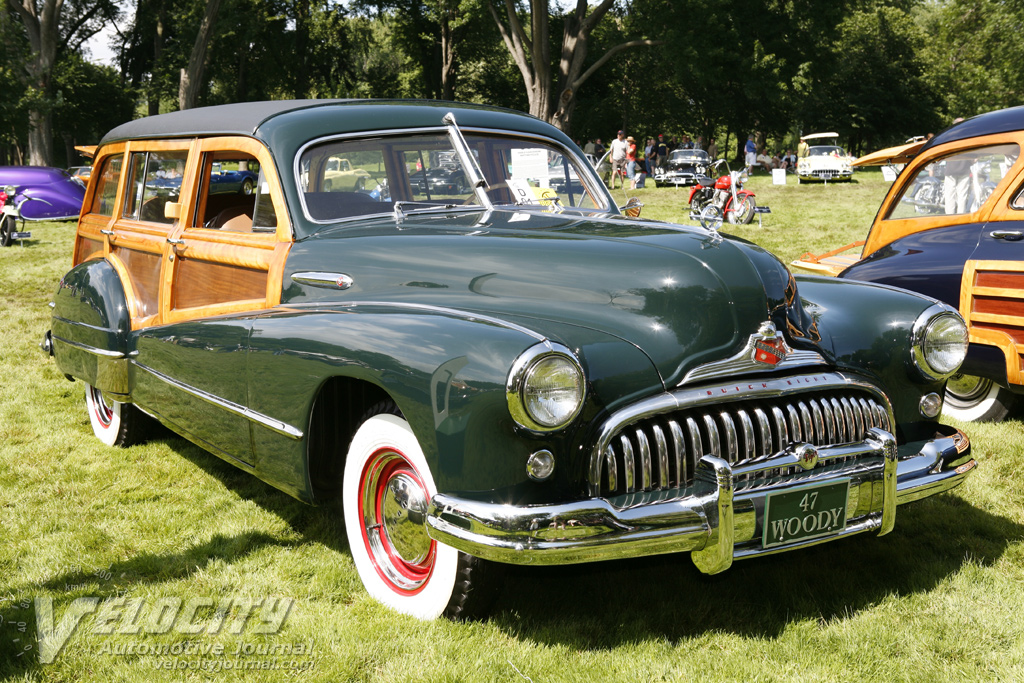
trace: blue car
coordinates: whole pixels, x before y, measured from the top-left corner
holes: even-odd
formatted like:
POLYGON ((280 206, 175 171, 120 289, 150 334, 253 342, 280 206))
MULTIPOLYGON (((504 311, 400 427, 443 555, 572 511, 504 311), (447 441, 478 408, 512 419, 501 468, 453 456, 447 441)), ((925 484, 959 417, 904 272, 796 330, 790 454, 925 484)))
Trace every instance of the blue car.
POLYGON ((900 170, 882 205, 865 240, 847 248, 860 248, 859 255, 834 252, 818 257, 805 257, 793 265, 846 279, 895 286, 925 294, 958 309, 968 324, 970 346, 962 367, 947 382, 943 413, 964 421, 998 421, 1024 402, 1024 238, 1024 162, 1020 154, 1024 141, 1024 106, 978 115, 942 132, 930 140, 918 139, 859 158, 855 165, 881 165, 900 170))

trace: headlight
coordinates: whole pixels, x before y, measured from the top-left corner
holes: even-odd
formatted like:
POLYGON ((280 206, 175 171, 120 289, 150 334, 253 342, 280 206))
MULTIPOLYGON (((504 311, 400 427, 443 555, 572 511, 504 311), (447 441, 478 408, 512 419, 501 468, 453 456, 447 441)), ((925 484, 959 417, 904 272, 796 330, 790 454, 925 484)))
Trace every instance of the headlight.
POLYGON ((965 359, 968 347, 968 333, 964 321, 957 312, 944 305, 935 305, 921 314, 915 323, 913 332, 912 353, 913 363, 926 378, 932 380, 946 379, 958 369, 965 359))
POLYGON ((579 364, 572 352, 560 345, 546 342, 526 350, 514 363, 507 381, 507 399, 510 413, 518 424, 533 431, 552 431, 568 425, 578 414, 582 407, 585 393, 585 379, 579 364))

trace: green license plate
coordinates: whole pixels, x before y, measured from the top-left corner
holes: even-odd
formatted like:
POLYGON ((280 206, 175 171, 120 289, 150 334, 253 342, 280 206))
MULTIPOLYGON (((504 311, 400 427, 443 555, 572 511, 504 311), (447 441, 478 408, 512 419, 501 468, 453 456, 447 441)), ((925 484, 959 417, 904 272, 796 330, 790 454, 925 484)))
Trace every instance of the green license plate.
POLYGON ((821 536, 833 535, 846 529, 846 509, 848 497, 849 479, 837 483, 825 485, 812 485, 771 493, 766 496, 763 529, 763 547, 767 548, 821 536))

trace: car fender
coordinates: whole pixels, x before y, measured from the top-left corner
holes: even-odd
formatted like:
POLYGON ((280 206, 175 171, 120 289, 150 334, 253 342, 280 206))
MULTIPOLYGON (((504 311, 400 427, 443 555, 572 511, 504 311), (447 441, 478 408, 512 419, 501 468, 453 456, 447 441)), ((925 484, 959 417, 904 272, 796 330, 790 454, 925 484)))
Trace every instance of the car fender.
MULTIPOLYGON (((914 366, 911 351, 911 341, 915 323, 923 312, 939 303, 935 299, 890 286, 850 282, 822 276, 798 276, 797 281, 804 308, 817 323, 823 346, 831 345, 836 364, 841 369, 870 376, 881 385, 889 398, 898 424, 911 425, 922 421, 919 409, 920 400, 927 393, 942 393, 944 382, 926 379, 914 366)), ((914 435, 904 435, 908 438, 924 438, 914 435)))
MULTIPOLYGON (((593 416, 607 410, 600 396, 619 396, 623 389, 637 393, 644 382, 648 391, 662 387, 650 359, 629 344, 590 330, 579 330, 583 343, 570 343, 590 380, 587 403, 578 419, 566 428, 545 434, 531 432, 512 421, 506 385, 511 367, 524 351, 538 345, 554 345, 561 342, 518 323, 453 310, 400 304, 368 303, 350 306, 281 309, 264 315, 254 322, 249 355, 250 387, 258 373, 261 391, 250 396, 251 409, 307 430, 315 398, 327 381, 343 377, 379 387, 396 403, 418 438, 440 491, 501 490, 537 486, 528 480, 525 465, 530 453, 546 448, 562 458, 559 477, 567 487, 577 462, 564 459, 582 457, 571 445, 580 437, 578 425, 586 425, 593 416), (622 365, 621 375, 606 367, 613 356, 622 365), (588 349, 598 367, 588 369, 585 353, 588 349)), ((256 462, 265 463, 290 445, 273 430, 253 429, 256 462)), ((270 479, 293 479, 307 454, 292 441, 292 455, 279 473, 263 472, 270 479)))
POLYGON ((108 393, 126 396, 130 393, 128 364, 131 351, 129 337, 131 326, 130 312, 121 280, 113 266, 105 260, 90 260, 76 266, 61 279, 54 297, 51 330, 53 355, 58 366, 65 375, 84 381, 108 393))

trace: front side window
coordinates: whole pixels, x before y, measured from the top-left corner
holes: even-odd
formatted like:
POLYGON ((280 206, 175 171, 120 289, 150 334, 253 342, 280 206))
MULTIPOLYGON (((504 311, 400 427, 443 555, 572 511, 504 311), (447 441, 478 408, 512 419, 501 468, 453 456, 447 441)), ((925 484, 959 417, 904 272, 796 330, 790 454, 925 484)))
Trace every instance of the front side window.
POLYGON ((904 219, 924 216, 968 214, 978 210, 992 194, 1017 160, 1020 148, 1017 144, 1010 143, 967 150, 934 160, 922 168, 912 180, 906 184, 899 200, 891 207, 888 219, 904 219))
MULTIPOLYGON (((443 132, 410 135, 336 140, 319 143, 304 150, 296 165, 297 179, 307 213, 312 220, 324 222, 359 216, 393 212, 396 202, 413 203, 417 206, 477 206, 478 200, 449 137, 443 132)), ((576 160, 551 141, 509 136, 470 133, 465 138, 489 185, 488 197, 495 206, 529 205, 554 209, 572 208, 607 210, 604 194, 596 190, 601 185, 590 165, 576 160)))
POLYGON ((166 217, 164 208, 167 203, 180 201, 180 196, 188 151, 169 151, 167 152, 136 152, 131 155, 130 168, 131 175, 126 196, 124 213, 125 217, 147 222, 166 224, 172 224, 175 219, 166 217))

